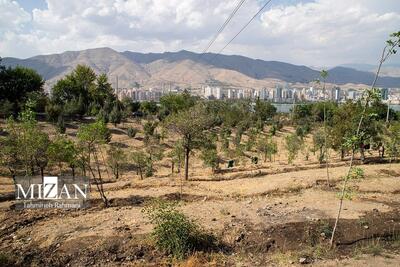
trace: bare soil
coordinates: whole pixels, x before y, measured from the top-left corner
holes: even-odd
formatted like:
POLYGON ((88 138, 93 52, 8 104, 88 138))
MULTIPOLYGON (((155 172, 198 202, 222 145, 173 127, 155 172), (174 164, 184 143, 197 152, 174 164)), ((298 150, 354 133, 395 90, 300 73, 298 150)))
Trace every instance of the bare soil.
MULTIPOLYGON (((14 210, 14 201, 6 195, 13 195, 14 186, 6 173, 0 178, 0 256, 5 254, 10 264, 18 266, 85 266, 89 265, 106 266, 276 266, 298 265, 301 261, 318 266, 400 266, 400 163, 372 163, 358 166, 364 170, 365 178, 350 183, 353 192, 352 199, 345 199, 334 250, 328 249, 329 232, 333 225, 339 204, 338 195, 348 162, 340 160, 333 152, 330 171, 330 187, 327 186, 325 164, 320 165, 313 155, 307 162, 301 155, 292 166, 286 163, 284 151, 272 162, 262 162, 256 166, 247 163, 216 174, 204 168, 199 160, 194 157, 191 167, 191 181, 183 181, 180 174, 171 174, 167 158, 156 165, 157 172, 154 177, 140 180, 136 173, 128 169, 120 180, 114 181, 110 176, 104 186, 112 207, 104 208, 97 193, 93 191, 90 208, 82 210, 14 210), (183 261, 173 259, 157 251, 149 237, 152 226, 142 212, 142 208, 154 198, 181 201, 180 210, 217 236, 221 245, 217 251, 200 252, 183 261)), ((126 144, 126 151, 139 148, 142 144, 139 137, 133 139, 118 131, 114 131, 112 141, 126 144)), ((67 133, 73 137, 77 128, 69 127, 67 133)), ((280 148, 283 135, 277 138, 280 148)), ((102 170, 107 178, 106 167, 102 170)))

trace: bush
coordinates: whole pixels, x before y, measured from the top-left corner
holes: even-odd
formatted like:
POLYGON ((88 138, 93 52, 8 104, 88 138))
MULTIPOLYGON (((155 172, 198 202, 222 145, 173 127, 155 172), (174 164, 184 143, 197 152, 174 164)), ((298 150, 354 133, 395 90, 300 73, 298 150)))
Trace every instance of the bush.
POLYGON ((64 119, 62 115, 61 114, 58 118, 56 126, 58 132, 62 134, 63 134, 67 131, 66 130, 64 119))
POLYGON ((163 201, 156 201, 142 210, 154 225, 152 236, 155 242, 157 248, 167 254, 171 255, 176 258, 181 259, 198 250, 209 250, 215 247, 215 242, 216 240, 214 236, 204 232, 196 223, 187 218, 184 214, 177 210, 177 204, 163 201))
POLYGON ((14 266, 15 263, 12 258, 8 255, 1 252, 0 253, 0 266, 14 266))
POLYGON ((132 138, 134 138, 139 131, 138 130, 138 129, 131 127, 130 126, 127 130, 127 135, 132 138))

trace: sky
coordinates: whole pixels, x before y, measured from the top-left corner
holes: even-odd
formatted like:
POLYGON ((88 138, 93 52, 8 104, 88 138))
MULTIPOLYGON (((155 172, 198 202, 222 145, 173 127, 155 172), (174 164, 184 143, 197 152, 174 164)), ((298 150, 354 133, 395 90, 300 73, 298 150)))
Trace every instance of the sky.
MULTIPOLYGON (((49 54, 100 47, 109 47, 118 51, 155 52, 188 50, 196 52, 201 52, 237 4, 239 0, 56 0, 0 0, 0 56, 25 58, 41 54, 49 54)), ((376 64, 390 32, 400 31, 400 4, 398 0, 272 0, 270 5, 224 50, 222 54, 236 54, 266 60, 274 60, 309 66, 330 67, 346 63, 376 64)), ((267 0, 246 0, 243 5, 209 51, 214 52, 219 51, 259 9, 267 0)), ((400 64, 400 56, 392 56, 390 63, 400 64)))

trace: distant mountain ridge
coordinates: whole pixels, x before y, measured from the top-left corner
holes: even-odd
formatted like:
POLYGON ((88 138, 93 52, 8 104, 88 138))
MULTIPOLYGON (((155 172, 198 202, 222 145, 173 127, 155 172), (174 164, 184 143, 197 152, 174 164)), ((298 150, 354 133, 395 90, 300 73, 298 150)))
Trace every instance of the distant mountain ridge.
MULTIPOLYGON (((200 54, 184 50, 177 52, 151 53, 141 53, 128 51, 118 52, 110 48, 98 48, 79 51, 69 51, 59 54, 35 56, 27 59, 3 58, 2 63, 7 66, 15 66, 19 65, 33 68, 41 74, 50 86, 65 75, 74 69, 77 64, 85 64, 90 66, 98 73, 106 73, 114 83, 118 76, 119 87, 132 87, 136 82, 145 86, 159 85, 166 82, 179 85, 188 84, 199 85, 208 83, 212 81, 231 86, 260 88, 276 82, 305 83, 311 82, 319 77, 319 71, 313 69, 306 66, 302 66, 276 61, 267 61, 235 55, 217 55, 212 53, 200 54)), ((336 67, 329 70, 328 82, 340 85, 349 83, 370 85, 374 78, 374 73, 346 67, 336 67)), ((400 77, 380 77, 376 86, 387 87, 400 87, 400 77)))

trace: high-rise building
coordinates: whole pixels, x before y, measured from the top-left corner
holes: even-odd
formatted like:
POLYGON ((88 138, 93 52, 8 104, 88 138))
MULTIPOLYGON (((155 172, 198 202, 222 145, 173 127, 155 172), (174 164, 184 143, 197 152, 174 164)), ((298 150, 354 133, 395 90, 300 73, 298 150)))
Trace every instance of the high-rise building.
POLYGON ((341 99, 341 88, 337 86, 336 86, 331 89, 331 100, 334 101, 339 102, 341 99))
POLYGON ((262 100, 267 100, 268 98, 268 92, 266 88, 262 88, 259 92, 259 99, 262 100))
POLYGON ((384 100, 388 100, 389 96, 389 89, 387 88, 381 88, 380 91, 381 95, 381 99, 384 100))
POLYGON ((278 84, 277 84, 273 92, 273 98, 274 102, 281 102, 283 97, 283 93, 282 95, 283 90, 282 86, 278 84))

